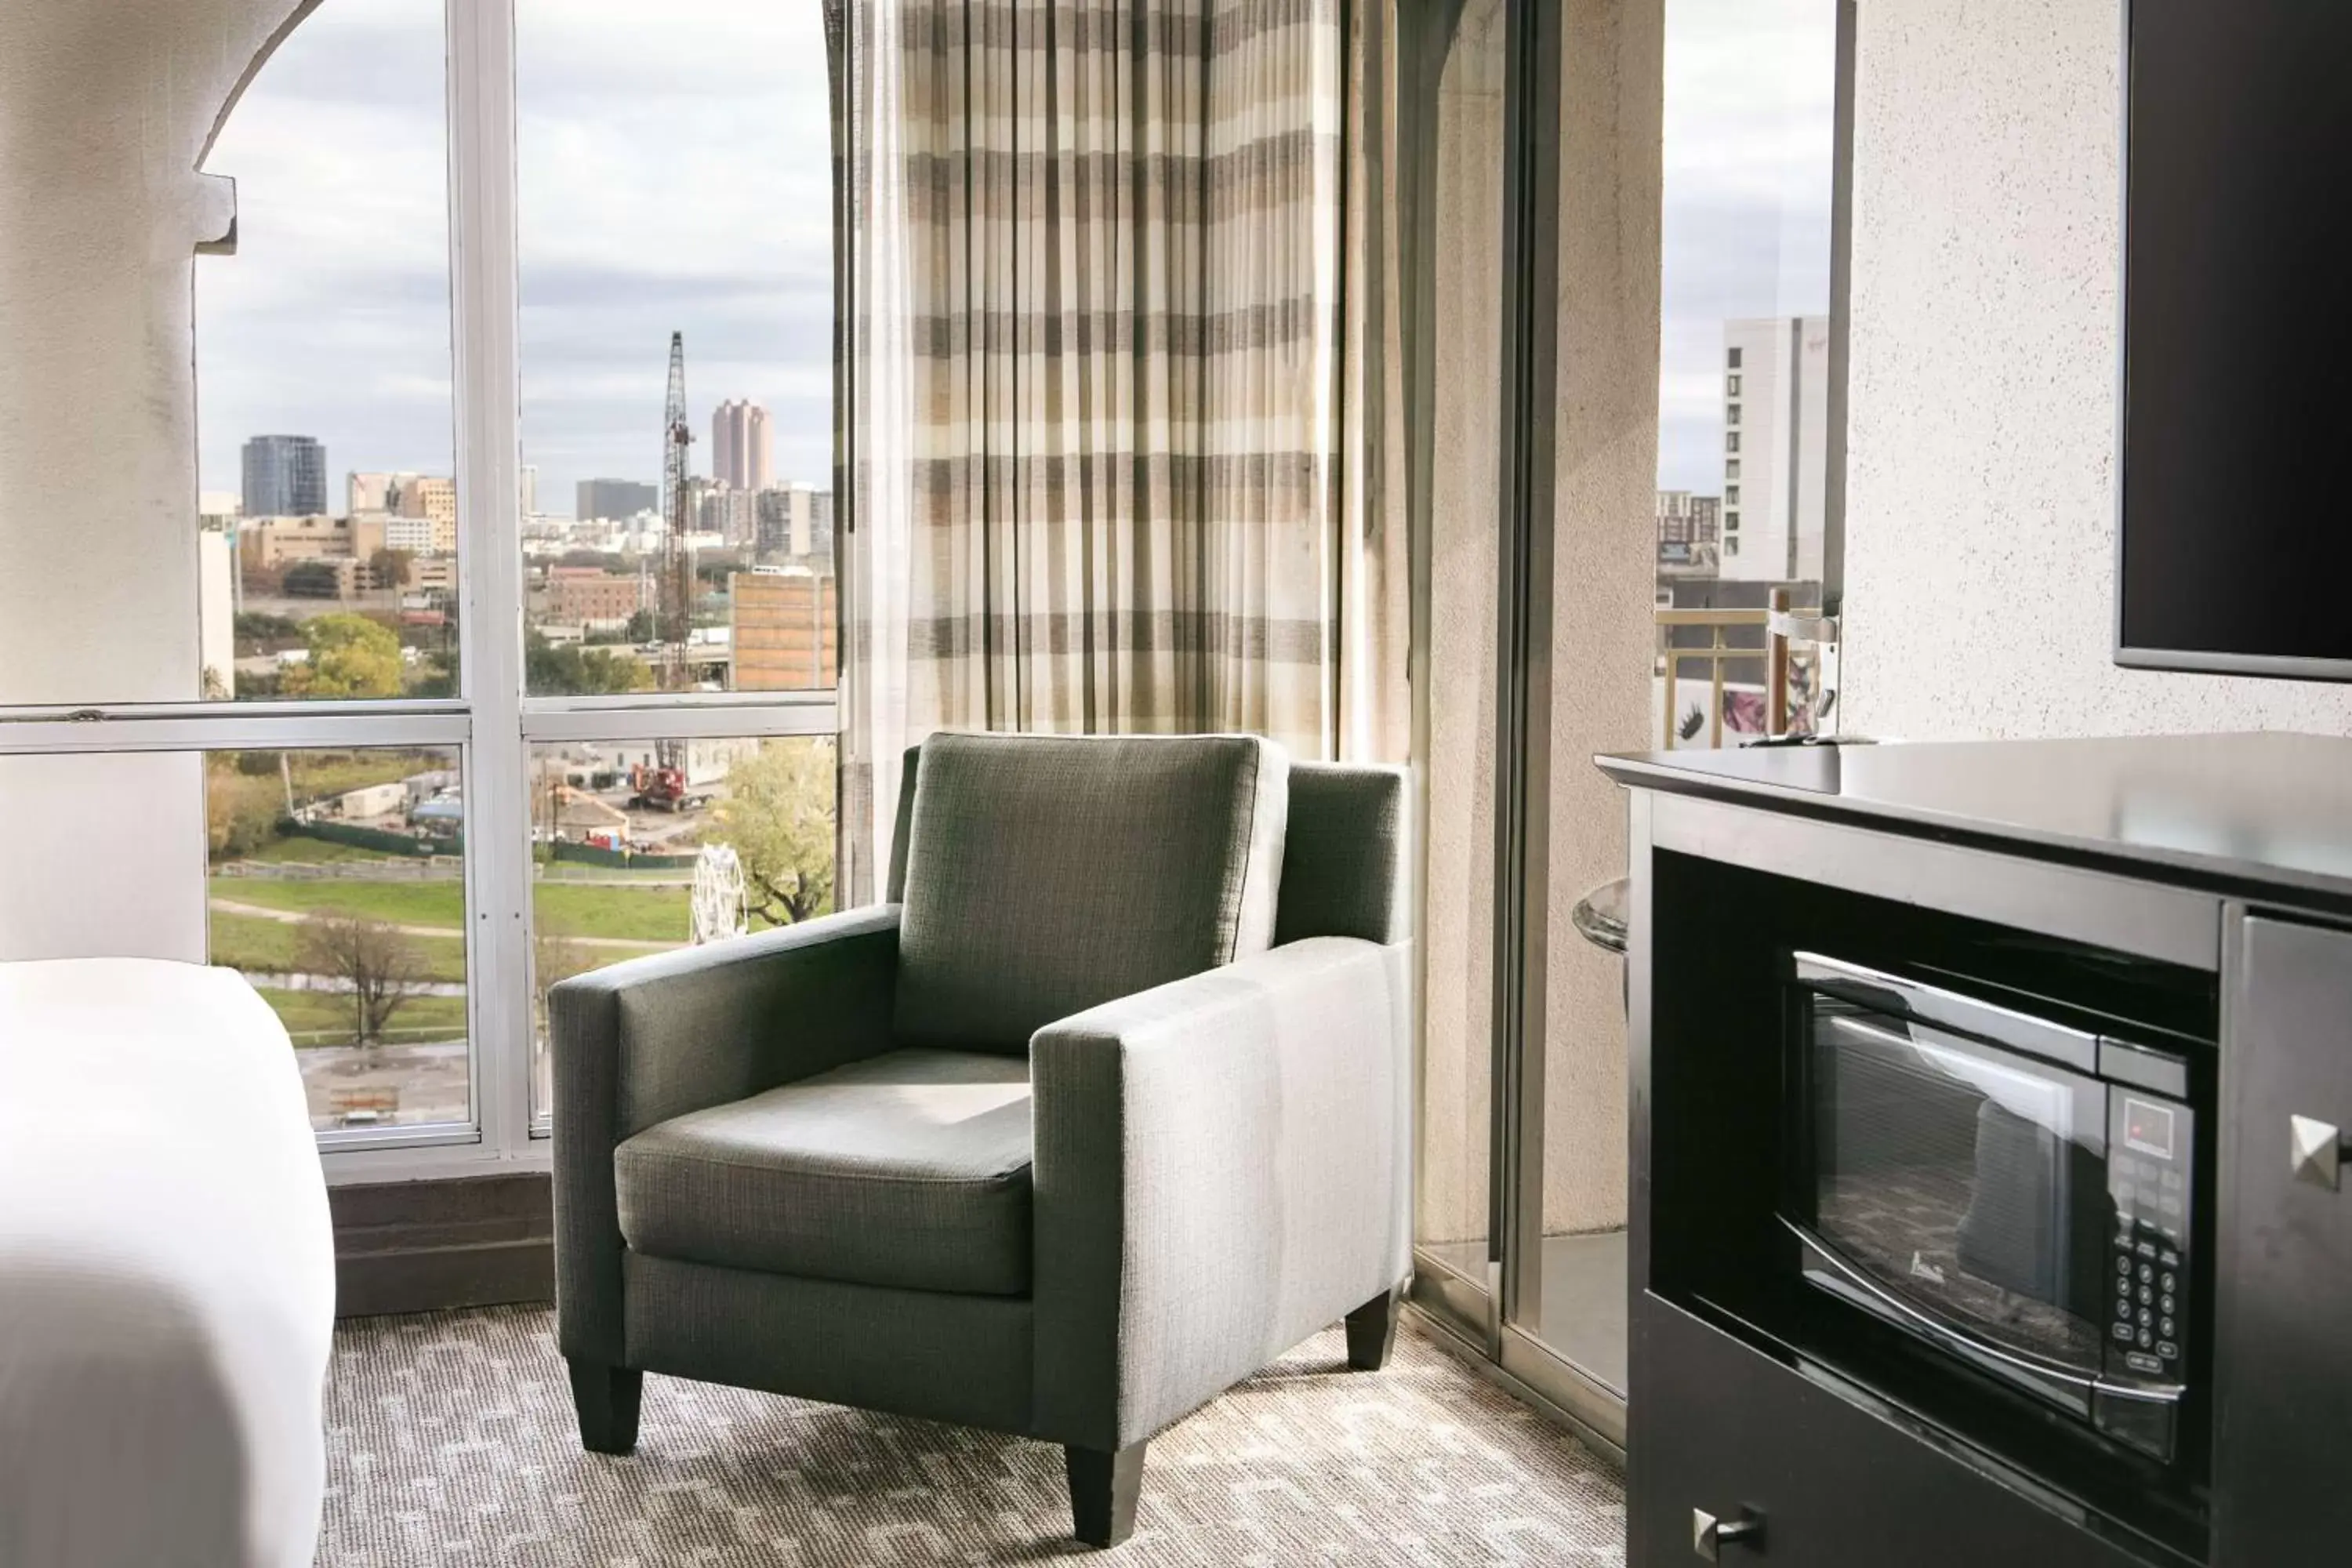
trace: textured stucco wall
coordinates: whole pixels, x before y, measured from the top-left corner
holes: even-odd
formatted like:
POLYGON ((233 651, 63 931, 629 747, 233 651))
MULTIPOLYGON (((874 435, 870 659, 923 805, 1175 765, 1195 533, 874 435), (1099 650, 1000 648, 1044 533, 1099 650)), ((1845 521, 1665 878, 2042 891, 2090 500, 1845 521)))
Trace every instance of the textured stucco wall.
POLYGON ((1548 1234, 1624 1225, 1628 1151, 1622 961, 1582 942, 1569 920, 1576 900, 1594 885, 1624 874, 1626 811, 1622 793, 1591 764, 1594 752, 1638 749, 1646 742, 1654 652, 1654 493, 1657 457, 1663 0, 1571 0, 1565 7, 1559 321, 1556 451, 1555 572, 1544 1218, 1548 1234))
MULTIPOLYGON (((227 186, 196 173, 201 153, 241 79, 297 8, 297 0, 23 0, 0 11, 0 703, 94 704, 194 699, 199 693, 191 269, 197 244, 221 238, 231 213, 227 186)), ((197 959, 204 955, 204 811, 200 762, 191 755, 0 759, 0 811, 18 844, 0 887, 0 958, 99 952, 197 959)))
MULTIPOLYGON (((1662 9, 1658 0, 1575 0, 1565 8, 1558 372, 1554 421, 1556 500, 1542 1222, 1549 1232, 1609 1228, 1624 1223, 1627 1152, 1622 963, 1582 942, 1569 921, 1575 901, 1594 885, 1623 874, 1623 797, 1590 763, 1593 752, 1641 746, 1649 719, 1656 420, 1662 9)), ((1419 1235, 1426 1242, 1483 1237, 1487 1219, 1495 750, 1499 275, 1504 64, 1501 5, 1471 0, 1439 94, 1437 383, 1433 542, 1429 861, 1423 939, 1428 945, 1419 1235)))
POLYGON ((2119 247, 2120 13, 2116 0, 1873 0, 1862 7, 1857 74, 1844 728, 1862 734, 1915 739, 2284 728, 2352 731, 2352 691, 2284 682, 2122 671, 2110 659, 2119 247))
POLYGON ((1435 170, 1434 380, 1432 492, 1427 854, 1422 938, 1426 947, 1417 1234, 1423 1241, 1471 1241, 1486 1237, 1489 1198, 1496 631, 1494 613, 1496 569, 1503 124, 1507 62, 1501 0, 1467 0, 1438 87, 1435 170))

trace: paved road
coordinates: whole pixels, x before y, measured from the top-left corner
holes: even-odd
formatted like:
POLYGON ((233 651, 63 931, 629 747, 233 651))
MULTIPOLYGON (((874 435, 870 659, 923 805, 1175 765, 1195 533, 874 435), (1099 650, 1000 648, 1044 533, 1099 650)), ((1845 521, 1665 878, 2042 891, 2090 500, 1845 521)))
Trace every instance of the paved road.
MULTIPOLYGON (((274 921, 297 925, 307 918, 306 912, 269 908, 215 897, 207 901, 209 909, 220 912, 274 921)), ((625 939, 568 936, 562 939, 585 947, 614 949, 638 952, 667 951, 685 943, 625 939)), ((404 934, 446 939, 463 939, 464 931, 457 928, 402 925, 393 928, 404 934)))

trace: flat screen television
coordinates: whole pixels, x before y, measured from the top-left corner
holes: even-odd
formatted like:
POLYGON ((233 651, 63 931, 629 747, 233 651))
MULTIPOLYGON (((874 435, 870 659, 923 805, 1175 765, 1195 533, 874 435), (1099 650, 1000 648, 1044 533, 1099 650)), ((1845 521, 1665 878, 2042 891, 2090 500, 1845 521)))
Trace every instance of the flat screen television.
POLYGON ((2129 666, 2352 680, 2352 0, 2128 0, 2126 10, 2122 395, 2116 659, 2129 666))

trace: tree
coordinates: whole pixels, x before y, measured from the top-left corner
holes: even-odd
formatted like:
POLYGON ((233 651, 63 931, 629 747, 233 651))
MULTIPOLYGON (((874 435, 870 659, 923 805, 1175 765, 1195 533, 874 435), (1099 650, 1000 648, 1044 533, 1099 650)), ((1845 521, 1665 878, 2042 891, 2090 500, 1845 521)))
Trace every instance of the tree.
POLYGON ((530 632, 526 640, 526 689, 535 695, 588 695, 619 693, 651 687, 651 672, 640 660, 607 650, 551 643, 538 632, 530 632))
POLYGON ((280 583, 279 593, 291 597, 340 598, 341 594, 341 578, 334 563, 323 560, 305 560, 293 563, 285 569, 280 583))
POLYGON ((835 863, 835 752, 830 742, 768 742, 756 754, 732 766, 728 776, 728 795, 714 810, 715 825, 708 837, 735 848, 745 871, 748 912, 773 927, 793 923, 827 912, 833 904, 835 863))
POLYGON ((424 991, 429 970, 420 945, 392 923, 335 909, 322 909, 303 918, 295 945, 295 962, 300 972, 337 978, 348 987, 357 1039, 364 1047, 379 1045, 392 1018, 409 999, 424 991))
POLYGON ((234 633, 238 655, 247 656, 276 652, 282 648, 300 645, 303 640, 300 624, 290 617, 260 612, 238 612, 234 617, 234 633))
POLYGON ((403 693, 403 665, 398 637, 391 629, 364 616, 341 611, 316 616, 302 626, 309 655, 307 662, 289 668, 284 685, 288 695, 299 698, 353 699, 393 697, 403 693))
POLYGON ((368 566, 379 588, 396 592, 405 588, 408 577, 408 570, 415 552, 408 550, 386 547, 376 550, 369 556, 368 566))
POLYGON ((656 635, 655 618, 650 610, 641 608, 632 613, 626 625, 625 637, 630 643, 640 644, 654 641, 656 635))
POLYGON ((277 837, 278 824, 284 814, 283 787, 276 769, 275 753, 215 752, 207 754, 205 795, 209 858, 215 862, 245 858, 264 847, 277 837), (265 773, 247 764, 247 758, 267 758, 270 766, 265 773))

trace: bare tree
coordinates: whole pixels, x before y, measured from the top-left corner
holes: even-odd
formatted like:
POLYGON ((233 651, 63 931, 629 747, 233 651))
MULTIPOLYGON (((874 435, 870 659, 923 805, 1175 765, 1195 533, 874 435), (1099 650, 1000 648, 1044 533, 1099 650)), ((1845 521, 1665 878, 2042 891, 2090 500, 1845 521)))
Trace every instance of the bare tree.
POLYGON ((411 997, 422 994, 429 977, 425 957, 419 944, 392 923, 335 909, 323 909, 303 918, 296 945, 296 965, 304 972, 332 976, 348 985, 359 1044, 369 1047, 379 1045, 392 1018, 411 997))
POLYGON ((543 1041, 552 1037, 547 1010, 547 994, 551 986, 598 966, 596 961, 583 944, 565 935, 543 931, 533 934, 533 996, 534 1020, 538 1037, 543 1041))

